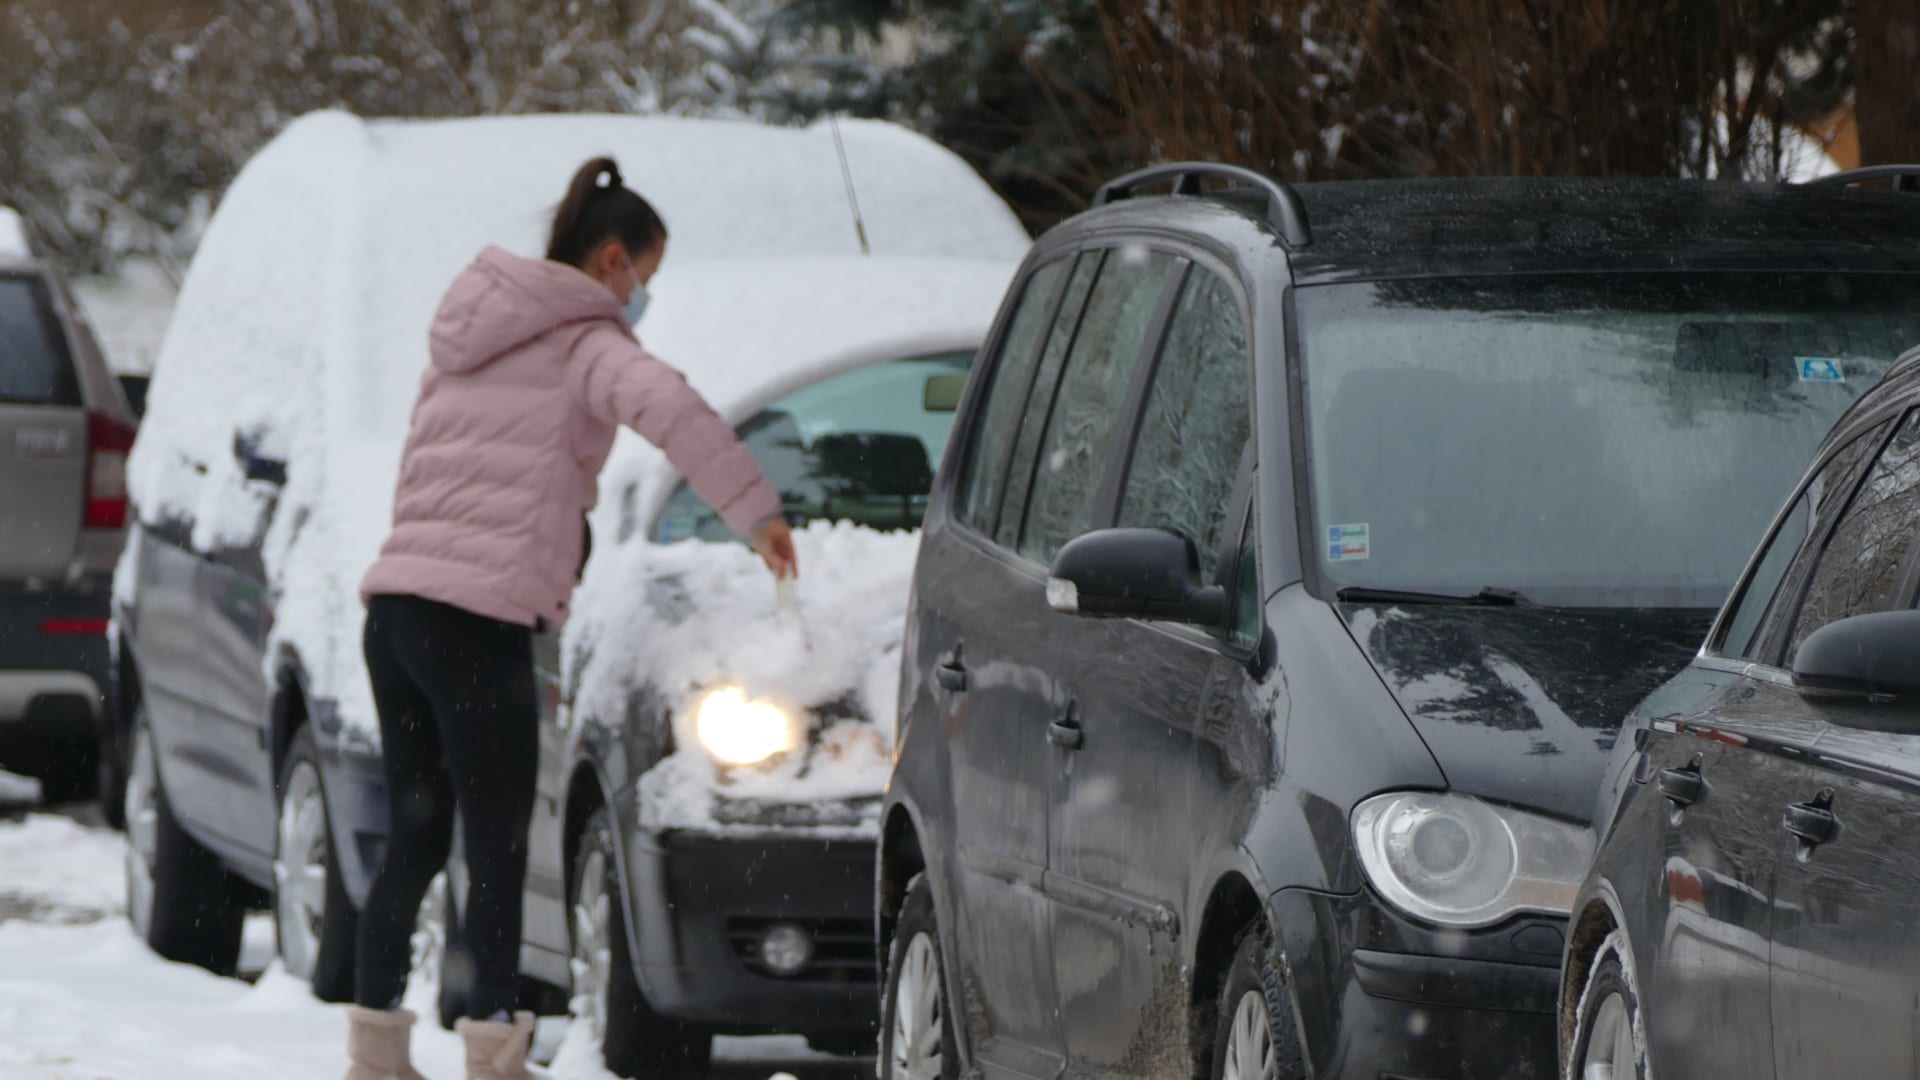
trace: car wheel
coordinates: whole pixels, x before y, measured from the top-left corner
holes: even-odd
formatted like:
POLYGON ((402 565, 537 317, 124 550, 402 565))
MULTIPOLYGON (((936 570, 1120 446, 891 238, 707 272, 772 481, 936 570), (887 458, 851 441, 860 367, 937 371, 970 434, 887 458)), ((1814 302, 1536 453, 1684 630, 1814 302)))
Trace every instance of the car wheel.
POLYGON ((97 788, 104 821, 111 828, 124 831, 126 789, 128 781, 127 763, 121 742, 110 726, 101 734, 97 756, 97 788))
POLYGON ((1647 1052, 1640 1020, 1637 994, 1617 954, 1608 948, 1594 966, 1580 998, 1573 1048, 1571 1080, 1644 1080, 1647 1076, 1647 1052))
POLYGON ((467 1015, 467 990, 470 979, 470 969, 463 955, 459 911, 447 871, 435 876, 423 901, 416 931, 418 946, 414 967, 437 987, 437 1019, 444 1030, 453 1031, 458 1020, 467 1015))
POLYGON ((956 1080, 960 1072, 952 1010, 947 1001, 943 958, 930 886, 922 875, 911 884, 901 912, 889 958, 883 1009, 879 1066, 883 1080, 956 1080))
POLYGON ((1241 944, 1221 986, 1212 1067, 1212 1080, 1294 1080, 1308 1075, 1283 965, 1274 942, 1263 924, 1256 924, 1243 934, 1241 944))
POLYGON ((288 972, 311 983, 315 995, 324 1001, 339 1003, 352 1000, 358 915, 341 880, 320 771, 317 748, 309 728, 302 726, 294 735, 280 773, 274 868, 274 915, 279 954, 288 972))
POLYGON ((187 834, 172 814, 158 770, 152 735, 143 710, 136 711, 133 733, 133 754, 124 804, 129 829, 125 866, 129 917, 137 933, 158 954, 170 960, 200 966, 219 974, 233 974, 238 962, 245 911, 243 892, 213 855, 187 834))
POLYGON ((624 919, 623 886, 615 853, 615 837, 610 812, 603 806, 589 818, 580 842, 573 873, 572 956, 574 1011, 578 1019, 587 1023, 602 1046, 606 1069, 624 1078, 674 1078, 704 1076, 711 1053, 711 1032, 658 1014, 646 1000, 636 978, 624 919))

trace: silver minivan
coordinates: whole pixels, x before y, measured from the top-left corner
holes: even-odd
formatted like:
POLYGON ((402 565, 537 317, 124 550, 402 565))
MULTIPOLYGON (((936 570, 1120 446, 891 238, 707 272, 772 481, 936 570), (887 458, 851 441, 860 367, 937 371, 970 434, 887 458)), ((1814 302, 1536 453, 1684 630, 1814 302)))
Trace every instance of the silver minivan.
POLYGON ((124 543, 127 506, 125 466, 135 433, 135 419, 70 291, 57 274, 17 238, 24 234, 12 212, 0 207, 0 769, 37 777, 49 802, 85 797, 99 784, 119 784, 119 755, 103 743, 113 682, 108 630, 112 573, 124 543))

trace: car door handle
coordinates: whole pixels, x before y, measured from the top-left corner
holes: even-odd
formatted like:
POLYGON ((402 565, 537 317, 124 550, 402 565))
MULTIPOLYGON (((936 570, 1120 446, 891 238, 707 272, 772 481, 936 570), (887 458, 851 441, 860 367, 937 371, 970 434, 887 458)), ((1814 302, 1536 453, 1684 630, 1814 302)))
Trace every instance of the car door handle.
POLYGON ((1803 858, 1815 847, 1832 839, 1838 833, 1839 821, 1830 809, 1834 794, 1829 790, 1822 792, 1809 802, 1788 806, 1782 825, 1802 842, 1801 853, 1803 858))
POLYGON ((1657 785, 1663 796, 1680 809, 1689 807, 1704 797, 1707 792, 1707 786, 1700 772, 1695 767, 1683 768, 1671 768, 1663 770, 1657 775, 1657 785))
POLYGON ((1073 719, 1061 719, 1050 722, 1048 730, 1048 740, 1053 746, 1067 750, 1077 750, 1083 747, 1085 739, 1084 730, 1073 719))
POLYGON ((959 693, 966 691, 968 684, 968 673, 964 665, 958 659, 950 659, 938 665, 935 670, 935 680, 939 687, 950 692, 959 693))

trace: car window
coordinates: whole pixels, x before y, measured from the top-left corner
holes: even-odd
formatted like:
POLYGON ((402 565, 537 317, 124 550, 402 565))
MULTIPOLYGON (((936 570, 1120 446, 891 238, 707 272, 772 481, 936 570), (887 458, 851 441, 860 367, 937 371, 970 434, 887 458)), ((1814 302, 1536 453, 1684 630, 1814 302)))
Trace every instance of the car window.
POLYGON ((958 517, 977 528, 991 528, 1005 471, 1006 457, 1026 407, 1042 334, 1071 262, 1060 258, 1034 271, 1023 289, 994 362, 981 365, 980 374, 992 380, 973 426, 960 486, 958 517))
POLYGON ((1248 375, 1245 333, 1241 311, 1231 288, 1216 274, 1196 267, 1186 281, 1161 346, 1131 457, 1117 519, 1118 525, 1168 528, 1192 538, 1198 547, 1203 580, 1213 581, 1220 548, 1223 542, 1232 488, 1249 432, 1248 375))
POLYGON ((55 319, 45 287, 32 278, 19 276, 0 277, 0 403, 79 405, 79 394, 59 322, 55 319))
POLYGON ((1920 412, 1909 413, 1873 464, 1823 550, 1808 585, 1785 656, 1789 659, 1809 634, 1827 624, 1853 615, 1887 609, 1893 600, 1893 593, 1920 521, 1920 412))
POLYGON ((1047 564, 1066 542, 1094 528, 1095 503, 1107 465, 1110 437, 1123 410, 1165 282, 1176 263, 1175 256, 1129 246, 1110 254, 1090 295, 1084 320, 1071 348, 1035 463, 1033 487, 1018 549, 1022 555, 1047 564))
POLYGON ((1622 273, 1348 282, 1297 289, 1296 307, 1317 591, 1354 587, 1471 594, 1496 585, 1550 607, 1720 609, 1755 547, 1840 415, 1920 338, 1920 278, 1895 275, 1796 273, 1622 273))
POLYGON ((1029 398, 1023 403, 1024 411, 1008 470, 1006 486, 995 530, 995 542, 1009 549, 1016 546, 1033 478, 1035 460, 1045 425, 1048 407, 1057 387, 1059 375, 1102 260, 1100 252, 1086 252, 1078 258, 1056 316, 1049 330, 1029 398))
MULTIPOLYGON (((940 407, 929 386, 966 372, 973 354, 959 353, 879 364, 835 375, 793 392, 739 425, 737 431, 781 496, 788 521, 799 526, 815 520, 848 521, 885 531, 916 529, 923 519, 934 466, 944 452, 953 419, 951 409, 940 407)), ((691 538, 720 541, 734 538, 716 513, 682 480, 648 534, 661 544, 691 538)))
POLYGON ((1797 498, 1768 543, 1765 551, 1732 607, 1717 651, 1729 657, 1752 658, 1755 634, 1763 613, 1772 602, 1795 555, 1807 538, 1812 518, 1809 495, 1803 494, 1797 498))
POLYGON ((1857 485, 1868 459, 1879 449, 1887 433, 1887 422, 1870 429, 1833 454, 1807 484, 1804 496, 1810 506, 1811 520, 1772 600, 1768 603, 1746 655, 1762 663, 1778 664, 1785 638, 1823 540, 1829 535, 1857 485))

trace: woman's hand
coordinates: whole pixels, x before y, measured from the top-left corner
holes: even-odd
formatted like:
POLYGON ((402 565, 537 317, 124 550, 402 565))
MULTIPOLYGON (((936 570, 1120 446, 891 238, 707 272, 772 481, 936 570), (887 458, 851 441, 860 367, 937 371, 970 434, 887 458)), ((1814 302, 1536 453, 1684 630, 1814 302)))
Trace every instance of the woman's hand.
POLYGON ((781 516, 773 516, 757 527, 749 539, 753 548, 760 556, 777 579, 797 578, 798 572, 797 558, 790 529, 786 521, 781 516))

